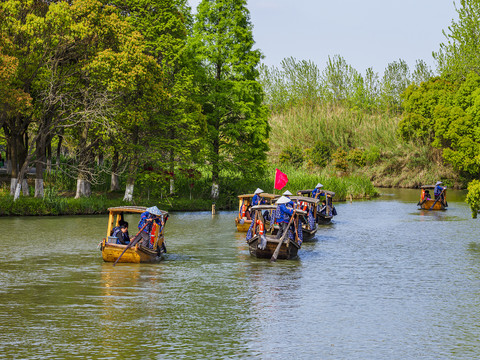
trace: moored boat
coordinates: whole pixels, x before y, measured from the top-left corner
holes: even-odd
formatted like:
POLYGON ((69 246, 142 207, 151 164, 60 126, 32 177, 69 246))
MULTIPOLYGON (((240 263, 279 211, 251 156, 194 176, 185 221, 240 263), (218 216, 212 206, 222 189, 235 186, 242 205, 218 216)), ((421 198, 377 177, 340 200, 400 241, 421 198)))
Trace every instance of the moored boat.
MULTIPOLYGON (((238 196, 239 200, 239 205, 238 212, 236 216, 235 221, 236 227, 238 232, 247 232, 252 222, 251 205, 252 200, 255 194, 244 194, 238 196)), ((275 195, 267 193, 260 193, 259 196, 266 200, 267 204, 271 204, 272 201, 275 197, 275 195)))
POLYGON ((444 210, 448 207, 446 189, 445 187, 437 198, 430 198, 430 190, 435 190, 435 185, 421 185, 421 191, 420 200, 417 204, 420 209, 429 210, 444 210))
POLYGON ((161 225, 153 222, 152 229, 150 235, 150 242, 147 247, 143 245, 134 237, 130 239, 132 245, 125 245, 118 243, 117 238, 112 236, 113 229, 120 224, 125 214, 141 214, 148 210, 146 207, 136 206, 123 206, 119 207, 113 207, 108 209, 109 213, 107 229, 107 235, 101 243, 102 258, 106 262, 114 262, 131 263, 146 263, 159 261, 163 252, 165 252, 164 235, 164 225, 169 214, 165 211, 156 209, 160 212, 156 214, 161 220, 161 225))

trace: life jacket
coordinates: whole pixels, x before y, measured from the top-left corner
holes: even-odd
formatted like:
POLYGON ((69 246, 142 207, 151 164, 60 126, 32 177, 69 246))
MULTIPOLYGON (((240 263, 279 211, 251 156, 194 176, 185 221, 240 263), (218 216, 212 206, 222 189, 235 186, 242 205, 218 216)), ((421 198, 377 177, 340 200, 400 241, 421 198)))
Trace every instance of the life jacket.
POLYGON ((259 232, 259 236, 264 235, 264 225, 262 221, 261 220, 257 220, 257 222, 256 222, 258 226, 259 232))
POLYGON ((241 218, 245 217, 246 210, 246 206, 247 205, 243 204, 241 210, 241 218))
POLYGON ((426 190, 422 189, 421 196, 421 201, 423 201, 425 196, 425 191, 426 190))
POLYGON ((157 226, 159 226, 155 223, 153 223, 152 228, 152 230, 150 236, 150 243, 152 248, 153 246, 154 242, 155 244, 156 235, 155 237, 157 226))

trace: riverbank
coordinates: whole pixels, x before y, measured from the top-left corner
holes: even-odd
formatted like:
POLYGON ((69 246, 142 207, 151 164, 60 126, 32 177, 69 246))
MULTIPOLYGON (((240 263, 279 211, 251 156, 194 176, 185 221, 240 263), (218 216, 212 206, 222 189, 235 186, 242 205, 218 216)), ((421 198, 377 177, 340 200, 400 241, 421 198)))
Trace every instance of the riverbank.
MULTIPOLYGON (((248 184, 237 184, 235 193, 231 187, 221 192, 220 198, 215 202, 211 199, 197 195, 208 193, 206 190, 194 193, 183 196, 179 194, 167 197, 155 198, 151 196, 145 197, 140 194, 134 194, 134 199, 132 203, 123 201, 123 192, 94 192, 91 197, 75 199, 73 192, 56 192, 46 191, 46 196, 42 198, 20 196, 15 202, 5 186, 0 192, 0 216, 41 216, 74 215, 84 215, 105 214, 109 207, 125 205, 157 206, 165 211, 210 211, 214 203, 217 210, 235 210, 238 205, 237 195, 244 193, 252 193, 258 186, 266 192, 273 192, 273 177, 264 180, 248 184)), ((289 189, 292 193, 304 189, 311 189, 319 182, 323 183, 325 189, 336 193, 334 201, 375 198, 380 193, 365 176, 323 177, 288 168, 282 170, 286 172, 289 178, 287 186, 281 191, 276 190, 277 194, 289 189)))

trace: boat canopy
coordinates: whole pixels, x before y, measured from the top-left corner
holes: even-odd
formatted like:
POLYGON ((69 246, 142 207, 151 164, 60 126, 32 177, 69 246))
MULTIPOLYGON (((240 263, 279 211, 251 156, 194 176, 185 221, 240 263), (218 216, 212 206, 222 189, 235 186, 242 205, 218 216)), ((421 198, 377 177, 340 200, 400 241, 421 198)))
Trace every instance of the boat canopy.
MULTIPOLYGON (((148 207, 138 206, 120 206, 118 207, 114 207, 108 208, 108 210, 111 214, 128 213, 136 213, 140 214, 146 211, 148 207)), ((169 213, 165 211, 160 209, 161 215, 166 215, 169 213)))
POLYGON ((316 204, 320 203, 320 199, 317 198, 317 199, 311 197, 299 196, 290 196, 290 198, 292 201, 303 202, 314 204, 316 204))
MULTIPOLYGON (((297 191, 297 193, 298 195, 311 194, 314 189, 308 189, 306 190, 301 190, 297 191)), ((320 190, 320 191, 328 196, 333 197, 335 194, 335 192, 325 190, 321 189, 320 190)))
MULTIPOLYGON (((274 199, 276 195, 271 194, 267 193, 260 193, 259 196, 265 198, 274 199)), ((255 194, 241 194, 243 195, 238 195, 239 200, 240 199, 249 198, 253 198, 255 194)))
POLYGON ((433 189, 437 186, 435 185, 422 185, 421 188, 424 189, 433 189))

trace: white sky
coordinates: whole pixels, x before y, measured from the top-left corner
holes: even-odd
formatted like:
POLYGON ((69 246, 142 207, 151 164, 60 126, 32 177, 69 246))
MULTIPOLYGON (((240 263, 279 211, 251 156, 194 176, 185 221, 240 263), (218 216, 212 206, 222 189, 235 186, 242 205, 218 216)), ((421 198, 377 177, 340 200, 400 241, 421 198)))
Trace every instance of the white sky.
MULTIPOLYGON (((388 63, 401 59, 405 60, 412 71, 417 59, 422 59, 435 71, 435 62, 432 56, 432 51, 437 51, 440 43, 446 41, 442 31, 447 29, 453 19, 458 17, 452 0, 295 0, 248 0, 248 8, 250 12, 256 46, 265 55, 264 64, 279 66, 282 59, 292 56, 299 60, 311 60, 323 70, 329 56, 340 55, 352 66, 363 74, 368 67, 373 67, 374 71, 382 73, 388 63)), ((188 0, 194 11, 201 0, 188 0)))

